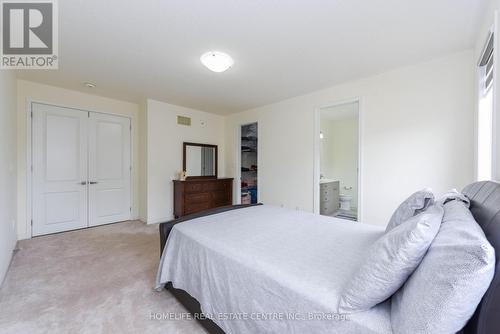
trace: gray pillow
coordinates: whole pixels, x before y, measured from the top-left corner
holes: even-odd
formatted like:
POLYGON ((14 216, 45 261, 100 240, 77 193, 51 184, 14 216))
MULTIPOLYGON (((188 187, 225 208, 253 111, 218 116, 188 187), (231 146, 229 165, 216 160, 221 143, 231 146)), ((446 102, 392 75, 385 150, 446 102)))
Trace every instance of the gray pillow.
POLYGON ((384 301, 395 293, 405 282, 421 261, 439 229, 443 215, 443 207, 435 205, 430 207, 424 212, 407 220, 386 233, 372 245, 365 260, 344 289, 339 302, 339 313, 348 313, 366 310, 384 301))
POLYGON ((404 201, 398 207, 393 214, 386 228, 386 232, 397 226, 408 219, 416 215, 421 212, 425 211, 428 207, 434 203, 434 195, 431 189, 423 189, 412 194, 404 201))
POLYGON ((455 189, 451 189, 451 190, 441 196, 442 197, 436 201, 443 205, 451 201, 456 200, 464 202, 466 207, 469 208, 470 206, 470 200, 463 194, 455 189))
POLYGON ((400 290, 392 297, 391 318, 392 328, 395 333, 455 333, 460 331, 473 314, 490 284, 494 274, 495 264, 494 248, 490 245, 483 232, 463 202, 454 200, 444 205, 444 217, 439 231, 422 262, 400 290))

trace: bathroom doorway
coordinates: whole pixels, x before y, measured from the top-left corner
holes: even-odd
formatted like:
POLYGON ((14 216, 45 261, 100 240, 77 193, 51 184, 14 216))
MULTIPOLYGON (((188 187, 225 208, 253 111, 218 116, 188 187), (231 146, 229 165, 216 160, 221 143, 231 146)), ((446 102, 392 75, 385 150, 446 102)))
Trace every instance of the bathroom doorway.
POLYGON ((315 184, 316 182, 315 209, 319 214, 358 222, 359 216, 359 146, 359 111, 360 107, 359 99, 347 102, 318 108, 316 120, 317 126, 316 138, 317 148, 316 171, 315 184))
POLYGON ((241 126, 240 164, 240 188, 241 204, 253 204, 258 203, 258 193, 257 188, 258 182, 258 123, 252 123, 241 126))

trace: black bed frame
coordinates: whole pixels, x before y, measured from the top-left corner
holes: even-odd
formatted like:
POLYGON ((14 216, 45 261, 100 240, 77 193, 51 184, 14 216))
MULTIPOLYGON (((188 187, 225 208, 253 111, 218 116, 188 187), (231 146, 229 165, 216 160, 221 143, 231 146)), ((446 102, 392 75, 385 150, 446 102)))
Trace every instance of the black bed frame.
MULTIPOLYGON (((170 282, 165 285, 166 287, 174 296, 201 324, 210 334, 226 334, 219 326, 209 319, 203 318, 200 303, 185 291, 183 290, 174 288, 170 282)), ((175 224, 193 219, 207 216, 238 209, 254 206, 262 205, 262 203, 256 204, 246 204, 226 206, 216 208, 207 210, 201 212, 180 217, 171 221, 159 224, 160 238, 160 255, 161 255, 165 246, 169 234, 175 224)))
MULTIPOLYGON (((475 182, 469 185, 464 188, 463 192, 471 201, 470 210, 491 244, 495 249, 496 263, 499 263, 500 253, 500 183, 492 181, 475 182)), ((473 316, 459 334, 489 334, 500 333, 500 266, 496 266, 493 280, 473 316)), ((174 289, 170 283, 165 287, 190 311, 211 334, 225 334, 222 329, 209 319, 199 319, 202 314, 200 305, 196 299, 191 296, 184 290, 174 289)), ((168 235, 175 224, 191 219, 246 207, 252 205, 236 205, 206 211, 160 224, 161 248, 162 252, 168 235)))

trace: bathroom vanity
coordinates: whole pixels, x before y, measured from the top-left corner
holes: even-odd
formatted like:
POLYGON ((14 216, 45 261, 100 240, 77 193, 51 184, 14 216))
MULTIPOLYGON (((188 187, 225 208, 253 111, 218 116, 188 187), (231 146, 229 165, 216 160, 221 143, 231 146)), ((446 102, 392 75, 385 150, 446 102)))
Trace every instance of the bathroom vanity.
POLYGON ((326 179, 322 179, 320 182, 320 214, 322 215, 333 216, 339 209, 339 201, 340 191, 339 187, 340 187, 339 181, 330 180, 326 179))

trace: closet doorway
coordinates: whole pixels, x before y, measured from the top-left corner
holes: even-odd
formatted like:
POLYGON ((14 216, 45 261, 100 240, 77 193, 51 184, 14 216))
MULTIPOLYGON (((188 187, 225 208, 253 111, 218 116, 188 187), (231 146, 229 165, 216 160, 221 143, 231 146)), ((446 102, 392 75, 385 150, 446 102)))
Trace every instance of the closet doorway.
POLYGON ((252 123, 241 126, 240 164, 240 181, 240 194, 241 204, 253 204, 258 203, 258 145, 258 123, 252 123))
POLYGON ((32 236, 66 231, 131 219, 131 133, 130 118, 38 103, 32 103, 32 175, 32 236))

